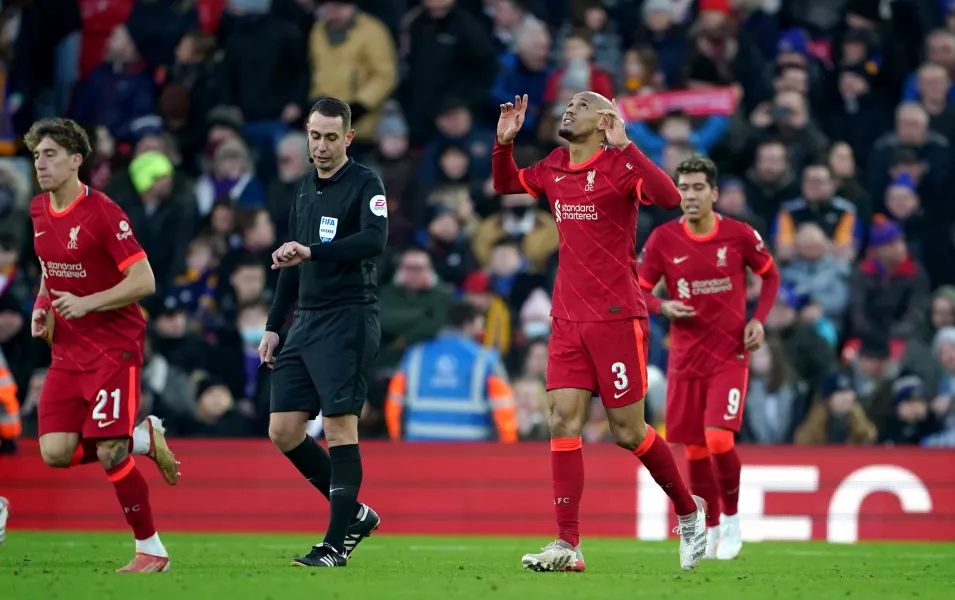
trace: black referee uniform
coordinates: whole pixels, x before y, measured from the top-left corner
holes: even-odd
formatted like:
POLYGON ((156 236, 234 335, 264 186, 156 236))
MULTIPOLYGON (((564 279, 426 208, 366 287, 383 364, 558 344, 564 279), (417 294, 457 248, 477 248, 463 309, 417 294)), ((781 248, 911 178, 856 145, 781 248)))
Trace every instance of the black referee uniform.
POLYGON ((375 258, 383 252, 387 238, 387 207, 383 184, 374 172, 350 158, 331 178, 322 179, 313 171, 299 179, 289 221, 290 239, 310 247, 311 259, 281 271, 266 330, 279 333, 297 296, 298 304, 291 328, 273 367, 271 402, 271 412, 304 411, 313 418, 321 411, 324 416, 360 414, 367 395, 368 374, 377 357, 380 341, 375 258))

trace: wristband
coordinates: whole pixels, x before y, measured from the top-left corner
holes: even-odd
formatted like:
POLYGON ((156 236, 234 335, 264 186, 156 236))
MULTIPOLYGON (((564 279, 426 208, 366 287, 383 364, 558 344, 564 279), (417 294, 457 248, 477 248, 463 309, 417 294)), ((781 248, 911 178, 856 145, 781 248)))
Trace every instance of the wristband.
POLYGON ((33 308, 34 311, 38 310, 42 310, 46 312, 50 311, 52 307, 52 303, 49 296, 43 295, 38 295, 33 308))

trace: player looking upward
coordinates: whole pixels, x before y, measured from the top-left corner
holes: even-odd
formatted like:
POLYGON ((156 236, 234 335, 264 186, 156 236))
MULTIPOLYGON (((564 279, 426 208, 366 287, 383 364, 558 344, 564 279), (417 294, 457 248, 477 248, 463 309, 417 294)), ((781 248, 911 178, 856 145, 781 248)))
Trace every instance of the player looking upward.
POLYGON ((667 402, 667 435, 670 442, 684 443, 693 493, 703 497, 713 509, 708 518, 707 557, 728 560, 738 556, 742 545, 737 511, 741 464, 734 446, 734 435, 740 428, 748 378, 749 352, 761 346, 764 336, 762 324, 775 301, 779 286, 779 271, 758 233, 750 226, 712 211, 718 196, 717 169, 710 159, 695 157, 679 163, 676 173, 684 217, 656 228, 648 239, 639 260, 639 275, 650 313, 661 314, 671 320, 667 402), (746 320, 746 268, 763 278, 758 303, 752 319, 746 320), (663 276, 670 300, 663 301, 650 293, 663 276), (716 508, 721 507, 723 512, 717 519, 716 508))
POLYGON ((494 188, 501 194, 525 193, 548 198, 560 232, 559 265, 554 292, 547 378, 550 406, 551 459, 558 539, 536 553, 523 556, 523 567, 539 571, 582 571, 586 568, 580 548, 579 507, 585 480, 581 436, 593 395, 602 399, 616 443, 639 458, 673 502, 680 522, 680 566, 685 570, 696 568, 705 551, 705 501, 690 495, 666 441, 646 424, 643 401, 647 387, 648 314, 637 279, 635 247, 638 203, 654 203, 670 210, 681 200, 672 180, 629 142, 615 103, 593 92, 577 93, 565 109, 559 135, 570 143, 531 167, 519 170, 513 161, 512 144, 523 123, 528 96, 502 106, 492 160, 494 188))
POLYGON ((36 122, 25 136, 26 145, 33 154, 38 182, 43 192, 33 199, 30 207, 35 249, 42 268, 40 291, 32 314, 31 335, 49 340, 52 346, 52 363, 42 388, 39 406, 39 442, 43 460, 50 466, 63 468, 98 461, 105 470, 135 537, 136 555, 120 572, 159 572, 169 569, 169 557, 154 527, 147 484, 130 453, 145 454, 158 464, 167 482, 174 485, 179 477, 177 464, 165 441, 160 420, 150 416, 138 427, 134 427, 140 399, 140 384, 146 323, 137 302, 155 291, 155 278, 146 256, 131 230, 127 215, 105 195, 81 183, 77 171, 91 150, 86 132, 70 119, 52 118, 36 122))

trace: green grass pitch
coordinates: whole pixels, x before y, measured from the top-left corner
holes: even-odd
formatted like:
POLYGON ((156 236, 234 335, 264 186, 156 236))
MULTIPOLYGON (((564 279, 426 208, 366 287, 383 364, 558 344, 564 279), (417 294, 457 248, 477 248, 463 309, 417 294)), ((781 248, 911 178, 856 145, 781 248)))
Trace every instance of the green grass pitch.
POLYGON ((132 541, 124 534, 29 532, 11 530, 0 550, 0 597, 4 600, 159 600, 249 599, 276 600, 305 598, 313 600, 408 599, 432 600, 637 599, 712 600, 847 599, 938 599, 955 597, 955 544, 866 544, 840 546, 812 543, 763 543, 746 545, 740 559, 730 562, 706 561, 689 574, 679 570, 676 543, 610 539, 584 540, 588 571, 582 574, 539 574, 520 569, 520 556, 547 543, 546 539, 471 537, 421 537, 377 535, 361 544, 346 569, 291 568, 289 559, 306 551, 318 537, 273 535, 167 534, 162 537, 174 561, 169 574, 119 575, 113 572, 132 558, 132 541))

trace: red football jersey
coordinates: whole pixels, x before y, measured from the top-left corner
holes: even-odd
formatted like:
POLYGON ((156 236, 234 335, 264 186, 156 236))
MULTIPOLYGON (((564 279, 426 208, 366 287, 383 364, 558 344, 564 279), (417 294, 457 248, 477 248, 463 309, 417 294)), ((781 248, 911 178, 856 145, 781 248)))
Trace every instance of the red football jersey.
POLYGON ((556 149, 545 159, 519 172, 521 182, 528 193, 535 197, 545 195, 548 199, 559 230, 559 265, 555 283, 551 316, 570 321, 609 321, 646 317, 648 313, 637 279, 636 232, 639 201, 649 204, 655 200, 642 193, 645 174, 640 166, 643 157, 631 156, 627 152, 638 152, 632 144, 626 151, 609 148, 600 151, 589 160, 578 165, 571 164, 569 151, 565 148, 556 149))
POLYGON ((743 345, 743 332, 746 322, 746 267, 761 275, 772 266, 773 259, 758 233, 748 225, 733 219, 718 215, 712 233, 698 238, 689 231, 684 218, 665 223, 652 232, 640 256, 639 275, 641 286, 650 291, 663 276, 670 297, 694 308, 696 316, 671 322, 668 371, 686 377, 705 377, 729 363, 748 364, 749 355, 743 345))
MULTIPOLYGON (((84 186, 83 196, 62 213, 53 213, 48 192, 33 198, 30 209, 34 233, 34 247, 40 262, 46 289, 72 293, 77 296, 86 296, 111 288, 122 280, 124 269, 147 256, 134 236, 127 216, 122 209, 102 193, 84 186)), ((53 368, 84 371, 119 365, 142 365, 146 323, 139 305, 135 304, 114 310, 90 313, 81 318, 68 321, 56 313, 52 349, 53 368)), ((57 297, 50 292, 51 301, 57 297)))

